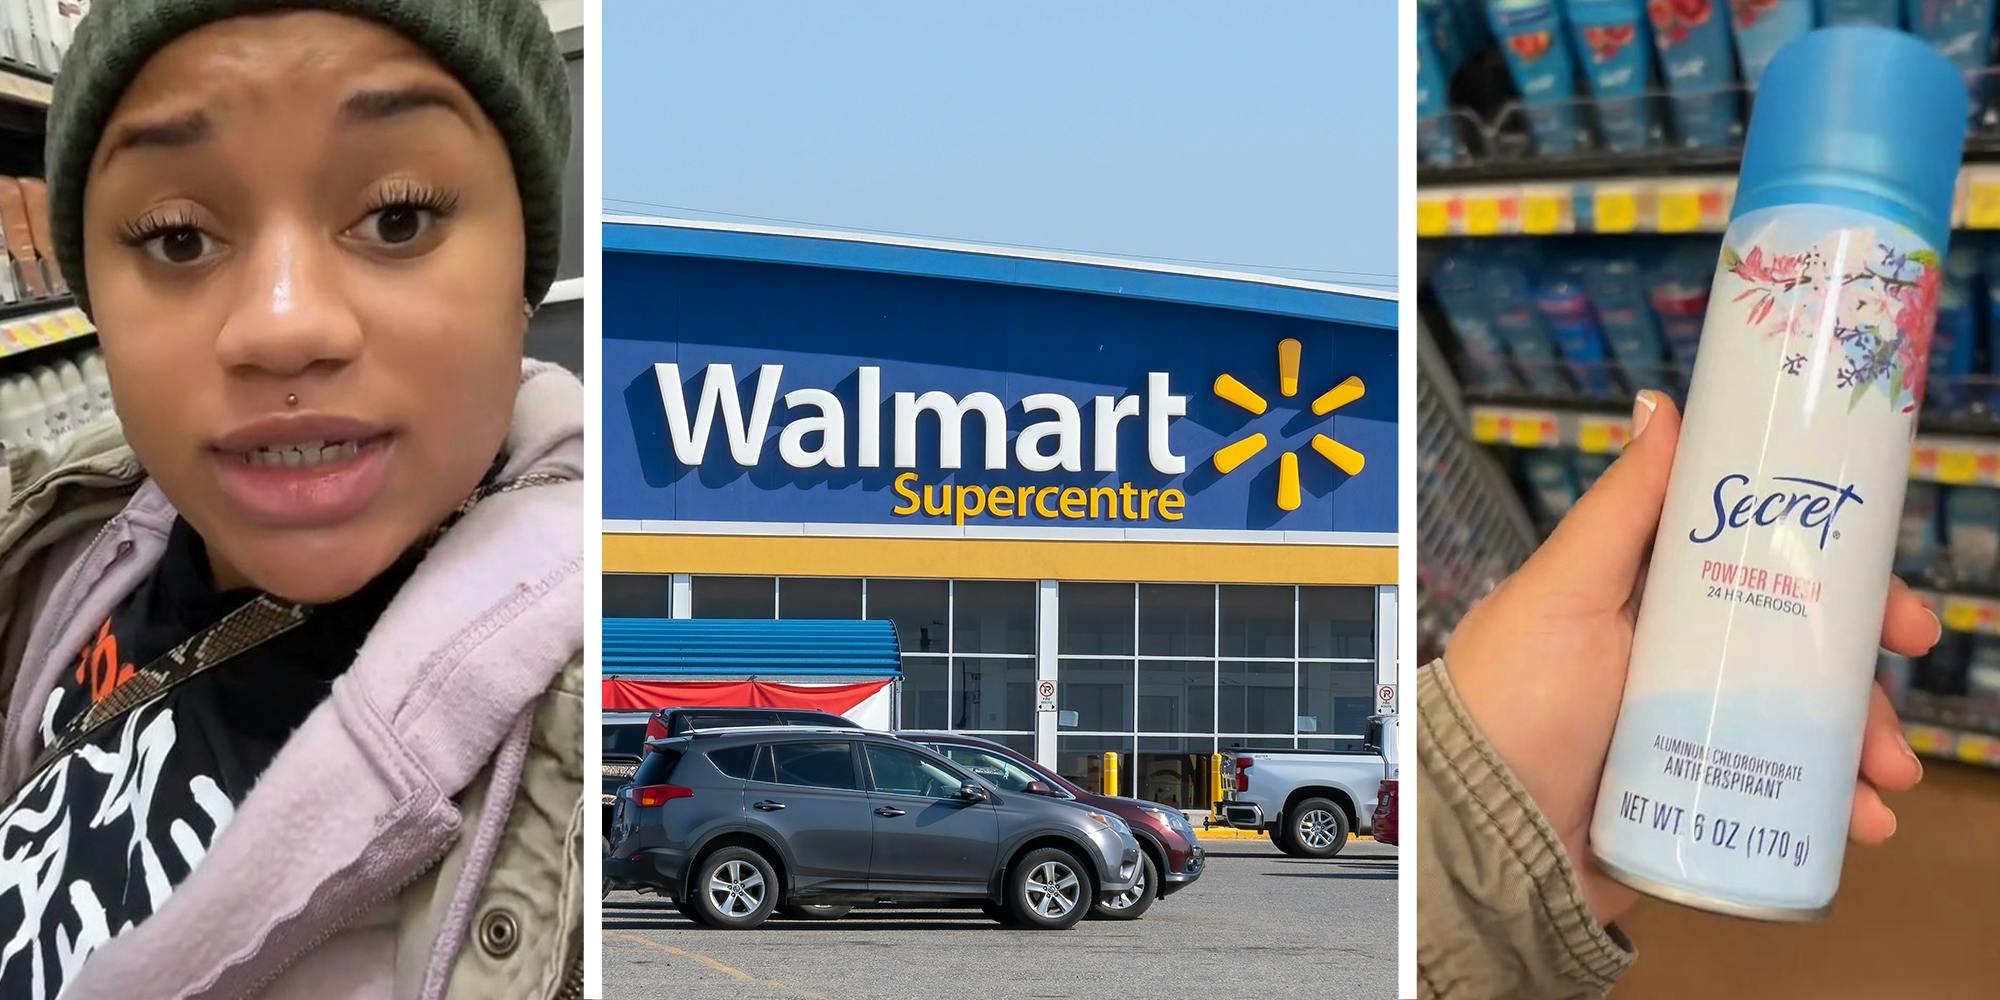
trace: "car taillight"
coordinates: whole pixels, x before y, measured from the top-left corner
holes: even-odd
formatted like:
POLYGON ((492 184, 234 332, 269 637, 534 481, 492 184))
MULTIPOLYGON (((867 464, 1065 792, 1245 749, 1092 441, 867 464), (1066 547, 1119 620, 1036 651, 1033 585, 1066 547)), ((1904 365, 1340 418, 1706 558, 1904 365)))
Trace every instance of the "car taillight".
POLYGON ((650 785, 648 786, 636 786, 630 789, 633 800, 639 807, 658 807, 673 799, 691 797, 693 793, 689 788, 671 785, 650 785))
POLYGON ((646 726, 646 736, 647 740, 667 738, 669 734, 663 720, 656 716, 649 719, 646 726))
POLYGON ((1240 757, 1236 761, 1235 780, 1235 791, 1240 793, 1247 792, 1249 785, 1248 772, 1254 762, 1252 758, 1240 757))

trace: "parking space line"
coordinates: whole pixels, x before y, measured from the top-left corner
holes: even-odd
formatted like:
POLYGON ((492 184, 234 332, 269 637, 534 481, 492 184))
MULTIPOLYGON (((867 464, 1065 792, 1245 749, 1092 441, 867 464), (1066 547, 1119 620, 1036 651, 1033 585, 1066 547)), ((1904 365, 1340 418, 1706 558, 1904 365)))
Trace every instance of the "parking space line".
POLYGON ((695 961, 715 971, 722 973, 745 983, 757 985, 792 995, 803 1000, 830 1000, 825 996, 775 981, 760 979, 749 973, 732 967, 703 954, 660 943, 626 932, 611 930, 604 930, 605 937, 614 937, 680 957, 695 961))

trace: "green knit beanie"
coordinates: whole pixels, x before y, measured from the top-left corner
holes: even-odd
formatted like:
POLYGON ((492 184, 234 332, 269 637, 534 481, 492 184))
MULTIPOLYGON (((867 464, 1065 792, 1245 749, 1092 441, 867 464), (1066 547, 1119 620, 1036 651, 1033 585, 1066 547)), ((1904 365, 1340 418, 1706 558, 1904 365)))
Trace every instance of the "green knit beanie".
POLYGON ((60 268, 83 310, 89 311, 83 243, 84 191, 91 163, 108 118, 131 82, 155 52, 180 36, 208 24, 237 16, 300 9, 326 10, 378 22, 410 38, 459 79, 506 138, 522 200, 526 239, 524 299, 539 304, 555 278, 561 240, 562 184, 571 128, 567 77, 561 55, 540 5, 533 0, 99 0, 77 26, 54 87, 46 143, 46 174, 50 195, 51 227, 60 268))

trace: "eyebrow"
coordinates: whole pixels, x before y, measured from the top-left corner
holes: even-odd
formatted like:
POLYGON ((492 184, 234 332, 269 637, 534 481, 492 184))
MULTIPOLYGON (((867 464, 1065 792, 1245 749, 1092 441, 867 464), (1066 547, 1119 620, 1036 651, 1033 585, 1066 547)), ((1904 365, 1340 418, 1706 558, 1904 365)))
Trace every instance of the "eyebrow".
POLYGON ((212 131, 212 124, 204 112, 195 110, 162 120, 134 124, 121 127, 105 156, 106 163, 119 152, 127 149, 151 147, 180 148, 200 143, 208 138, 212 131))
POLYGON ((425 109, 443 109, 465 119, 464 109, 451 93, 445 89, 426 85, 414 85, 398 89, 360 91, 348 97, 341 107, 342 116, 355 122, 376 122, 399 115, 425 109))

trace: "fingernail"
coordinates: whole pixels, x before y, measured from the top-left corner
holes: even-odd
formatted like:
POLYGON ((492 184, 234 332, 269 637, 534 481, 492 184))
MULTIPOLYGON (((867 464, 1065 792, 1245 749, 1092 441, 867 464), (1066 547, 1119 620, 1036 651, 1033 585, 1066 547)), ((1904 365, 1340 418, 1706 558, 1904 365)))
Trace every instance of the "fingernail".
POLYGON ((1633 427, 1631 436, 1635 440, 1642 434, 1657 406, 1650 390, 1642 390, 1636 395, 1632 418, 1633 427))
POLYGON ((1922 781, 1923 767, 1921 760, 1913 749, 1907 738, 1906 734, 1899 729, 1897 733, 1898 742, 1903 752, 1906 756, 1917 769, 1917 781, 1922 781))
POLYGON ((1944 629, 1941 620, 1935 611, 1926 606, 1925 613, 1931 617, 1934 625, 1933 636, 1927 648, 1934 647, 1941 641, 1944 629))

